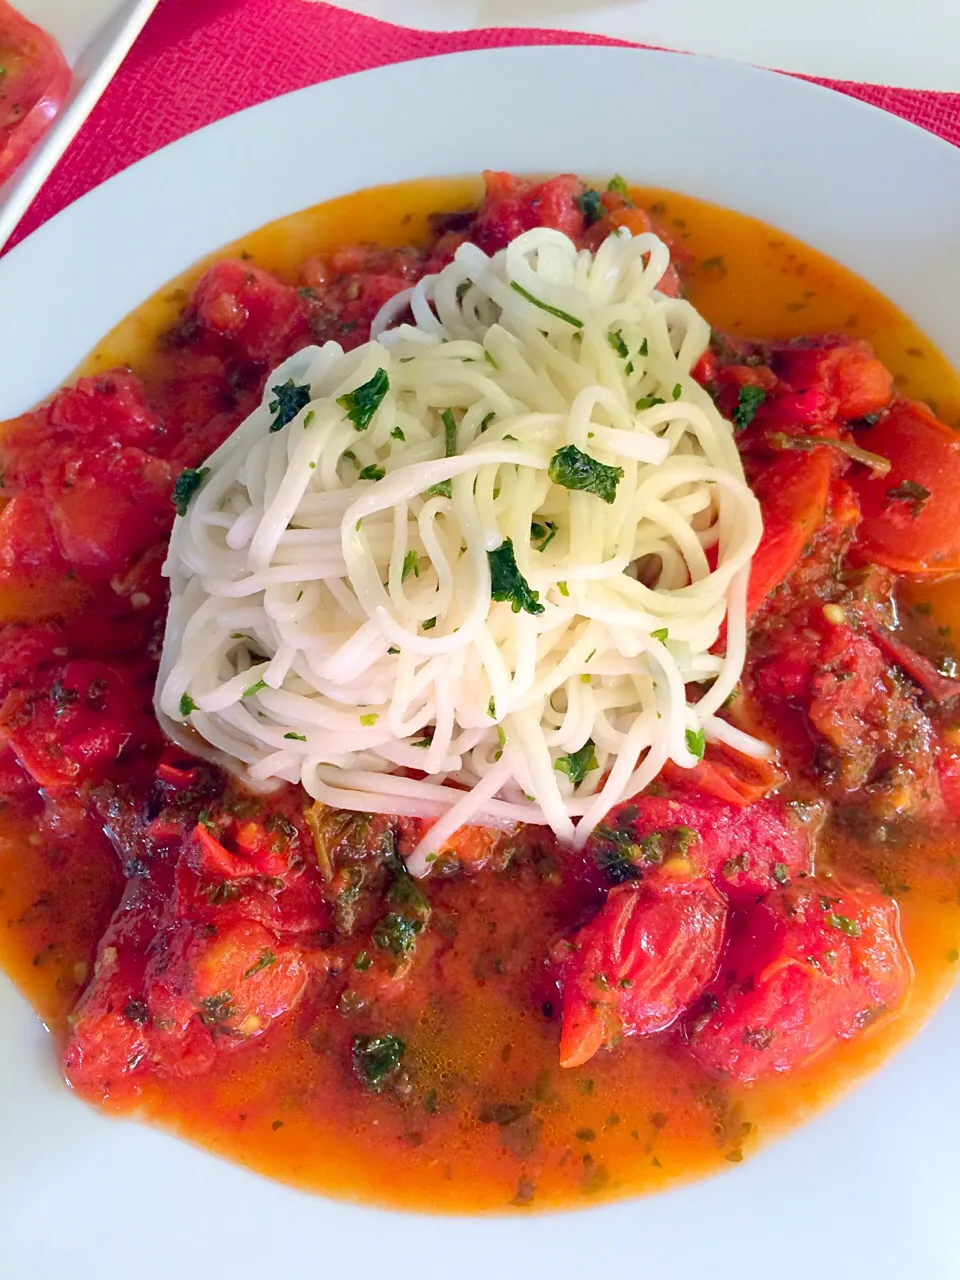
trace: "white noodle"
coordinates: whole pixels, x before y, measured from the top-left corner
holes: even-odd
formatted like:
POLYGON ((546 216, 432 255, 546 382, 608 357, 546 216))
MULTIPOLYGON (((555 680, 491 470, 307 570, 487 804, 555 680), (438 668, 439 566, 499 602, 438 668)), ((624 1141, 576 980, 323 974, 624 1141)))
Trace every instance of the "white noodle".
POLYGON ((464 244, 451 265, 385 305, 373 326, 373 341, 347 354, 335 343, 300 351, 270 376, 263 403, 206 462, 209 473, 173 532, 167 564, 171 596, 157 697, 158 714, 171 736, 192 747, 196 734, 250 783, 301 782, 310 795, 341 807, 418 816, 434 823, 408 862, 411 872, 424 875, 438 848, 463 824, 548 823, 562 840, 582 846, 604 814, 655 777, 666 761, 692 768, 699 732, 759 757, 766 747, 716 717, 744 664, 747 576, 761 533, 760 508, 745 482, 731 427, 690 373, 709 341, 709 327, 691 305, 657 291, 670 256, 656 236, 615 233, 592 255, 554 230, 523 233, 493 257, 464 244), (556 451, 573 445, 599 463, 623 469, 612 501, 553 482, 548 471, 556 451), (491 557, 510 537, 520 576, 539 597, 539 614, 491 599, 491 557), (388 387, 363 431, 337 401, 373 380, 388 387), (291 421, 276 430, 270 404, 289 379, 310 397, 291 421), (686 683, 713 681, 698 703, 686 702, 686 683), (570 758, 585 748, 589 771, 572 779, 570 758), (398 766, 429 774, 422 782, 396 773, 398 766), (727 654, 711 653, 725 623, 727 654), (416 323, 394 327, 409 307, 416 323))

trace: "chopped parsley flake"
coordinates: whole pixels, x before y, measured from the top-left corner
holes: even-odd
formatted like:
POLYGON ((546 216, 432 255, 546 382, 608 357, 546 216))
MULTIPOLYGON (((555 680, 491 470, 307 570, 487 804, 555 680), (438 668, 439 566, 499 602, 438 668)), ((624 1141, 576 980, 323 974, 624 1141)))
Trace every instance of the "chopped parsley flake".
POLYGON ((623 338, 621 329, 608 333, 607 338, 608 343, 617 355, 626 360, 629 356, 629 350, 623 338))
POLYGON ((261 678, 242 692, 242 698, 246 698, 254 695, 266 687, 266 683, 261 678))
POLYGON ((267 968, 277 963, 277 957, 275 953, 266 949, 254 964, 250 968, 246 970, 242 976, 244 980, 248 979, 267 968))
POLYGON ((181 716, 186 717, 190 715, 193 711, 197 710, 197 705, 189 694, 185 693, 180 697, 179 710, 181 716))
POLYGON ((376 724, 379 718, 377 714, 373 713, 369 713, 360 716, 360 724, 366 727, 370 727, 376 724))
POLYGON ((175 483, 171 496, 171 500, 179 516, 185 517, 190 503, 210 472, 210 468, 204 467, 199 469, 187 468, 181 471, 175 483))
POLYGON ((296 384, 291 377, 283 385, 272 387, 271 390, 276 398, 268 403, 268 410, 273 416, 269 429, 271 433, 278 431, 292 421, 304 406, 310 403, 312 396, 311 387, 307 384, 296 384))
POLYGON ((577 198, 577 204, 586 221, 588 226, 592 225, 603 218, 605 212, 600 193, 595 189, 587 187, 577 198))
POLYGON ((830 927, 836 928, 849 937, 854 938, 860 937, 862 931, 858 922, 850 918, 831 912, 824 917, 825 923, 830 927))
POLYGON ((518 613, 522 610, 533 615, 538 615, 544 613, 544 607, 539 601, 539 593, 531 589, 519 570, 515 556, 512 539, 507 538, 494 550, 488 552, 491 575, 491 598, 495 601, 510 602, 514 613, 518 613))
POLYGON ((624 473, 622 468, 603 464, 582 451, 576 445, 567 445, 557 451, 550 460, 549 477, 551 481, 568 489, 594 494, 607 504, 615 502, 617 486, 624 473))
POLYGON ((437 619, 435 616, 426 620, 422 624, 423 631, 428 631, 434 629, 436 625, 437 619))
POLYGON ((456 446, 457 424, 450 409, 444 409, 441 414, 441 418, 444 426, 445 440, 445 457, 451 457, 456 456, 457 451, 456 446))
POLYGON ((635 407, 637 411, 642 411, 665 404, 665 402, 662 398, 655 396, 646 396, 637 400, 635 407))
POLYGON ((531 541, 537 551, 542 553, 557 534, 558 530, 554 522, 546 520, 544 521, 535 521, 531 523, 531 541))
POLYGON ((740 430, 746 429, 752 422, 756 414, 766 397, 765 391, 757 386, 747 385, 740 388, 738 403, 733 415, 734 426, 740 430))
POLYGON ((304 742, 308 741, 305 735, 294 732, 288 732, 283 735, 286 740, 294 740, 304 742))
POLYGON ((703 758, 705 750, 705 734, 703 728, 695 731, 688 729, 685 733, 685 739, 687 748, 698 760, 703 758))
POLYGON ((405 435, 403 431, 399 426, 395 426, 390 433, 391 437, 405 443, 405 435))
POLYGON ((388 1034, 379 1036, 359 1036, 354 1038, 352 1045, 352 1054, 354 1069, 363 1082, 375 1090, 379 1090, 385 1082, 399 1067, 405 1052, 405 1044, 400 1038, 388 1034))
POLYGON ((418 561, 419 557, 416 551, 411 549, 405 554, 401 574, 401 582, 405 581, 412 571, 415 577, 419 577, 418 561))
POLYGON ((554 764, 555 769, 566 774, 575 785, 583 781, 586 773, 599 768, 594 742, 589 738, 584 746, 577 751, 565 756, 558 757, 554 764))
POLYGON ((375 464, 371 464, 360 470, 358 478, 361 480, 367 480, 378 481, 384 478, 386 473, 383 467, 375 464))
POLYGON ((351 421, 357 431, 366 430, 389 389, 389 379, 385 369, 379 368, 368 381, 352 391, 337 398, 337 404, 346 411, 347 419, 351 421))
POLYGON ((608 184, 607 190, 619 194, 624 197, 628 197, 628 187, 623 177, 619 174, 614 174, 608 184))
POLYGON ((516 281, 510 281, 510 288, 526 300, 545 312, 554 316, 579 329, 583 329, 583 322, 570 314, 558 308, 552 306, 535 297, 516 281))
POLYGON ((651 638, 662 643, 666 642, 668 638, 668 628, 660 628, 650 632, 651 638))

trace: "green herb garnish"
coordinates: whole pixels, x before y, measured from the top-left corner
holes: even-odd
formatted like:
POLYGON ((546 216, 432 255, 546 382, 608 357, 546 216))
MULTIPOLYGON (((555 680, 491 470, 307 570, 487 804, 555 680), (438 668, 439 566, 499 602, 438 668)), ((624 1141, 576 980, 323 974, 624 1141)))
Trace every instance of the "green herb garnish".
POLYGON ((515 614, 522 610, 533 615, 538 615, 544 613, 544 607, 539 601, 539 593, 531 589, 518 568, 511 538, 506 538, 499 547, 488 553, 491 575, 491 598, 495 601, 509 601, 515 614))
POLYGON ((356 1036, 352 1043, 352 1056, 354 1068, 361 1080, 373 1089, 379 1090, 383 1084, 399 1067, 405 1052, 405 1043, 399 1038, 389 1034, 378 1036, 356 1036))
POLYGON ((586 743, 577 751, 566 756, 559 757, 554 763, 555 769, 565 773, 575 785, 583 781, 586 773, 599 768, 595 747, 592 739, 587 739, 586 743))
POLYGON ((607 339, 608 343, 617 355, 625 359, 629 357, 629 350, 622 336, 622 330, 607 333, 607 339))
POLYGON ((204 467, 199 469, 187 468, 181 471, 175 483, 171 496, 171 500, 179 516, 185 517, 190 503, 210 472, 210 468, 204 467))
POLYGON ((401 574, 401 582, 404 582, 412 571, 415 577, 419 577, 418 560, 418 553, 414 550, 409 550, 404 557, 401 574))
POLYGON ((703 729, 695 730, 686 729, 685 738, 687 748, 698 760, 703 758, 705 750, 705 733, 703 729))
POLYGON ((254 964, 242 974, 244 980, 248 979, 257 973, 277 963, 277 957, 275 953, 266 949, 254 964))
POLYGON ((311 387, 307 384, 296 384, 292 378, 280 386, 271 387, 271 390, 276 398, 268 403, 268 410, 274 416, 269 428, 271 433, 278 431, 294 419, 303 407, 309 404, 312 397, 311 387))
POLYGON ((377 481, 383 479, 386 473, 384 468, 376 464, 370 464, 363 468, 359 473, 358 479, 377 481))
POLYGON ((531 541, 537 551, 542 553, 557 534, 558 530, 554 522, 546 520, 544 521, 535 521, 531 523, 531 541))
POLYGON ((558 308, 552 306, 535 297, 516 281, 510 281, 510 288, 526 300, 545 312, 558 318, 578 329, 583 328, 583 322, 570 314, 558 308))
POLYGON ((195 702, 189 694, 185 693, 180 697, 179 708, 180 715, 184 717, 189 716, 192 712, 198 709, 195 702))
POLYGON ((379 921, 372 931, 372 938, 377 947, 396 956, 404 955, 413 949, 418 934, 422 931, 423 925, 422 921, 391 911, 379 921))
POLYGON ((582 451, 576 445, 568 445, 558 450, 551 459, 548 473, 551 481, 568 489, 594 494, 610 505, 615 501, 617 486, 624 473, 622 468, 603 464, 582 451))
POLYGON ((592 225, 603 217, 606 211, 603 205, 600 193, 595 189, 587 187, 577 198, 577 205, 587 222, 587 226, 592 225))
POLYGON ((746 429, 751 423, 760 407, 766 398, 766 392, 761 388, 754 385, 747 385, 740 388, 738 403, 733 415, 733 422, 735 427, 740 430, 746 429))
POLYGON ((862 931, 858 922, 850 918, 831 912, 824 917, 825 923, 830 927, 836 928, 849 937, 854 938, 860 937, 862 931))
POLYGON ((346 411, 347 417, 358 431, 366 430, 389 389, 389 379, 385 369, 379 368, 368 381, 352 391, 337 398, 337 404, 346 411))

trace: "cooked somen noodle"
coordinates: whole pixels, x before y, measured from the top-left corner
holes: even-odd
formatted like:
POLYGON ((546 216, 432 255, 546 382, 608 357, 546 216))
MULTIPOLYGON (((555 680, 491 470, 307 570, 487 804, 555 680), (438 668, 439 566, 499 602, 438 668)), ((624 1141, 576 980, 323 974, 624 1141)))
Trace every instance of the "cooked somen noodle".
POLYGON ((369 343, 345 354, 336 342, 300 351, 269 377, 263 403, 191 478, 195 493, 173 531, 167 568, 173 588, 157 697, 164 724, 184 741, 184 722, 254 784, 285 778, 331 806, 435 819, 408 865, 422 874, 443 842, 462 824, 546 823, 563 840, 580 846, 612 807, 648 784, 668 761, 691 768, 712 739, 758 756, 766 749, 716 715, 738 680, 744 656, 746 585, 762 526, 758 505, 745 483, 731 427, 690 373, 709 342, 709 326, 691 305, 658 292, 670 253, 655 235, 612 234, 593 255, 551 229, 524 232, 493 258, 465 243, 452 264, 383 307, 369 343), (714 652, 725 623, 725 655, 714 652))

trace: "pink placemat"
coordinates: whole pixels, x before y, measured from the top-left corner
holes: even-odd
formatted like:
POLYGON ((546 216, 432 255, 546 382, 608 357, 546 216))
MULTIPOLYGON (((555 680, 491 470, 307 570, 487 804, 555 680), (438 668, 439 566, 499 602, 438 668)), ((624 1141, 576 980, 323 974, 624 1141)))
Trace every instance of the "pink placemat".
MULTIPOLYGON (((391 63, 465 50, 520 45, 568 44, 623 45, 627 42, 561 31, 503 28, 441 33, 416 31, 370 19, 310 0, 161 0, 123 66, 9 242, 15 243, 76 198, 126 166, 190 132, 241 109, 307 85, 391 63)), ((960 146, 960 93, 929 92, 819 79, 821 84, 886 109, 960 146)))

